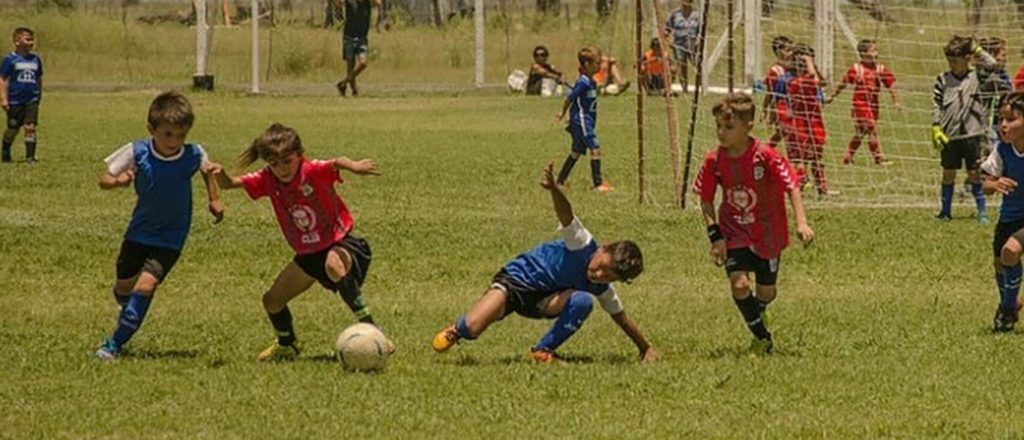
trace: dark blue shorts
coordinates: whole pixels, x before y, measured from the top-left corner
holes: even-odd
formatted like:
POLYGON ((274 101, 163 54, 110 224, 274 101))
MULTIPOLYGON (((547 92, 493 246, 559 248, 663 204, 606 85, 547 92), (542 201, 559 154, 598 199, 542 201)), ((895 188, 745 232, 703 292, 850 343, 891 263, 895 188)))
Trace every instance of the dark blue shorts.
POLYGON ((589 150, 596 150, 600 148, 599 142, 593 129, 588 130, 588 133, 585 135, 582 128, 573 124, 569 124, 566 129, 572 137, 572 152, 579 154, 585 154, 589 150))

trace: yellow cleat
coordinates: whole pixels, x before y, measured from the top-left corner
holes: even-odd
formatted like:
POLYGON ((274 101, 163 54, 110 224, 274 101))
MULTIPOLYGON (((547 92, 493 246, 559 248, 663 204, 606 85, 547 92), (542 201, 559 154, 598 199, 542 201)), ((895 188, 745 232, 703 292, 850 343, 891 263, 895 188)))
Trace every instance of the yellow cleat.
POLYGON ((296 344, 288 345, 281 345, 276 341, 260 353, 257 359, 262 362, 288 360, 292 360, 299 356, 300 351, 296 344))
POLYGON ((751 343, 748 350, 749 357, 760 357, 768 355, 771 353, 773 346, 772 340, 768 339, 764 339, 754 338, 751 343))
POLYGON ((456 344, 461 338, 453 325, 444 329, 436 334, 432 342, 432 348, 439 353, 446 351, 456 344))

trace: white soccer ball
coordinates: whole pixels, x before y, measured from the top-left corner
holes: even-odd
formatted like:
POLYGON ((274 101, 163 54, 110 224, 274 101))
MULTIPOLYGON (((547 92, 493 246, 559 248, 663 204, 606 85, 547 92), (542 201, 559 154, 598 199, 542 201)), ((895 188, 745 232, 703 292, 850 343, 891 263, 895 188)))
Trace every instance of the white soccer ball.
POLYGON ((345 329, 338 337, 335 347, 337 356, 343 368, 350 370, 364 372, 371 372, 382 371, 385 367, 390 354, 394 351, 393 345, 387 338, 376 326, 365 323, 357 323, 345 329))
POLYGON ((615 95, 619 93, 619 86, 615 84, 611 84, 605 87, 605 93, 609 95, 615 95))

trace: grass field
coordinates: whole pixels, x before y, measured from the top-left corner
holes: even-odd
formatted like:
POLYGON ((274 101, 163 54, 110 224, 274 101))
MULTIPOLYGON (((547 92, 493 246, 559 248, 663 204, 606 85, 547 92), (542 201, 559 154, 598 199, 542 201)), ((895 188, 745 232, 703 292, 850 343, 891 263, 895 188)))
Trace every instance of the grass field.
MULTIPOLYGON (((273 337, 258 298, 290 256, 267 202, 249 202, 241 192, 226 193, 227 219, 214 227, 197 196, 196 220, 183 257, 159 292, 145 324, 119 363, 103 364, 90 357, 103 336, 112 330, 116 307, 109 294, 117 248, 134 202, 131 190, 101 191, 95 186, 105 156, 123 143, 144 136, 144 111, 155 92, 93 94, 57 92, 44 101, 39 165, 0 165, 0 340, 4 345, 0 374, 0 438, 600 438, 1021 438, 1019 363, 1024 353, 1020 334, 992 335, 988 330, 996 301, 989 250, 992 231, 965 217, 971 209, 958 206, 953 223, 933 224, 931 209, 855 209, 812 203, 808 216, 819 237, 812 247, 790 249, 783 255, 779 299, 773 307, 776 354, 752 360, 743 353, 749 337, 729 296, 725 275, 707 259, 708 246, 698 212, 636 203, 633 153, 615 148, 632 140, 630 99, 603 99, 601 131, 607 177, 619 188, 608 196, 586 191, 587 167, 577 167, 569 195, 577 212, 599 239, 633 238, 643 247, 647 271, 633 284, 619 289, 627 309, 665 358, 658 365, 638 365, 633 346, 600 309, 562 350, 575 361, 555 368, 528 364, 524 355, 550 323, 513 318, 494 326, 482 339, 437 356, 428 346, 432 335, 469 307, 506 259, 556 234, 549 198, 536 183, 543 164, 563 159, 569 139, 550 119, 555 101, 485 97, 402 97, 341 101, 333 97, 252 97, 224 94, 191 94, 198 118, 189 139, 203 143, 214 159, 228 164, 269 123, 280 120, 299 129, 311 157, 373 157, 385 174, 380 177, 350 177, 340 189, 375 254, 365 289, 376 316, 399 348, 384 375, 344 374, 330 356, 334 336, 354 320, 340 300, 315 287, 291 304, 307 352, 296 362, 263 365, 253 358, 273 337)), ((668 182, 667 166, 651 167, 652 179, 668 182)))

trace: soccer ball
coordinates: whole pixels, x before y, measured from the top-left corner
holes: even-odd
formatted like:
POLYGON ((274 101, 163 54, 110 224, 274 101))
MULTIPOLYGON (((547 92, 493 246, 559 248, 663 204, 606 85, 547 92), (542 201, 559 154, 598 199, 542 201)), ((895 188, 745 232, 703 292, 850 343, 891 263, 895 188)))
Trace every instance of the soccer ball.
POLYGON ((394 350, 393 345, 377 327, 371 324, 363 323, 357 323, 345 329, 338 337, 335 347, 337 356, 343 368, 354 371, 367 372, 381 371, 385 368, 388 358, 394 350))
POLYGON ((605 87, 605 93, 608 95, 617 95, 619 92, 619 86, 615 84, 610 84, 605 87))

